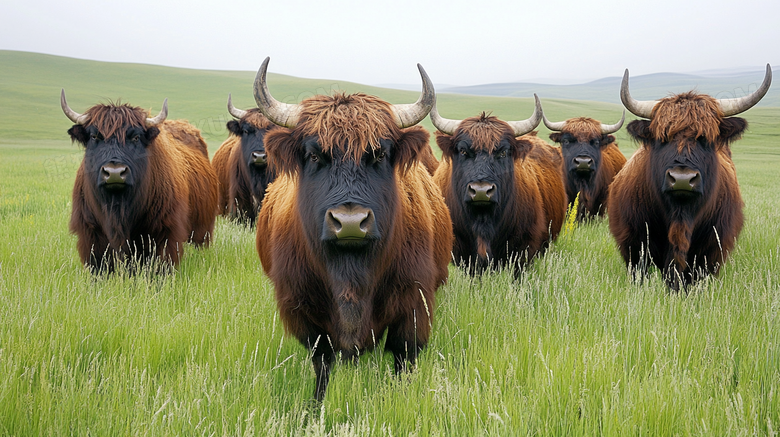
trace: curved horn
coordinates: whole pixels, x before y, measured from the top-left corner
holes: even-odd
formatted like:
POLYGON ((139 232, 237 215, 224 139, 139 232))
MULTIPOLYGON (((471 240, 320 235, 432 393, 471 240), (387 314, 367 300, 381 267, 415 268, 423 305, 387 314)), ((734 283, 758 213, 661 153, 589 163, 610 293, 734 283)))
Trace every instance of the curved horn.
POLYGON ((771 84, 772 76, 772 72, 770 64, 767 63, 765 77, 760 87, 754 92, 749 95, 740 98, 726 99, 718 99, 725 117, 736 115, 749 109, 760 101, 767 92, 771 84))
POLYGON ((535 107, 534 112, 530 118, 522 121, 506 121, 513 128, 515 137, 521 136, 535 129, 541 121, 543 117, 543 113, 540 100, 536 94, 534 94, 535 102, 535 107))
POLYGON ((299 121, 300 109, 299 105, 280 102, 273 98, 268 90, 266 80, 267 68, 270 58, 268 56, 263 62, 256 76, 254 84, 254 96, 258 107, 265 116, 275 124, 289 128, 294 129, 299 121))
POLYGON ((229 113, 235 118, 240 120, 243 117, 247 114, 247 111, 241 110, 237 108, 234 107, 232 103, 232 96, 230 93, 229 96, 227 106, 229 113))
POLYGON ((564 127, 566 123, 566 121, 556 122, 552 122, 548 120, 544 114, 545 113, 542 113, 542 117, 544 125, 550 130, 554 132, 561 132, 564 127))
POLYGON ((624 108, 621 120, 617 123, 612 125, 601 124, 601 134, 604 135, 613 133, 618 131, 622 126, 625 120, 625 110, 624 108))
POLYGON ((65 95, 64 87, 61 92, 61 105, 62 109, 65 114, 73 123, 78 124, 84 124, 87 119, 87 115, 77 113, 71 109, 67 103, 65 95))
POLYGON ((437 110, 436 101, 434 101, 434 104, 429 114, 432 124, 441 132, 448 135, 453 135, 457 129, 462 120, 447 119, 440 116, 437 110))
POLYGON ((146 118, 146 127, 151 127, 156 126, 162 123, 167 117, 168 113, 167 98, 163 102, 162 108, 159 114, 153 118, 146 118))
POLYGON ((626 109, 627 109, 634 114, 639 117, 650 119, 652 118, 652 113, 653 107, 657 104, 658 100, 646 101, 639 101, 632 98, 629 92, 629 70, 626 68, 621 85, 620 94, 621 100, 626 109))
POLYGON ((421 75, 423 83, 423 87, 421 95, 415 103, 411 104, 398 104, 392 105, 392 108, 396 123, 401 129, 415 125, 425 118, 434 106, 436 98, 434 87, 430 79, 422 66, 418 63, 417 65, 421 75))

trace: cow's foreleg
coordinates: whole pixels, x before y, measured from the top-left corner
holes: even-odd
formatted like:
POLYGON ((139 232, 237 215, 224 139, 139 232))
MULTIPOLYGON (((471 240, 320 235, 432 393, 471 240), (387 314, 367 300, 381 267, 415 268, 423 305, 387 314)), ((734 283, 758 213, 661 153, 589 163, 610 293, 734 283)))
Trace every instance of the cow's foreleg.
POLYGON ((395 372, 400 373, 414 368, 417 357, 428 341, 431 327, 431 313, 433 309, 433 296, 418 290, 413 304, 399 321, 389 326, 385 348, 393 354, 395 372))

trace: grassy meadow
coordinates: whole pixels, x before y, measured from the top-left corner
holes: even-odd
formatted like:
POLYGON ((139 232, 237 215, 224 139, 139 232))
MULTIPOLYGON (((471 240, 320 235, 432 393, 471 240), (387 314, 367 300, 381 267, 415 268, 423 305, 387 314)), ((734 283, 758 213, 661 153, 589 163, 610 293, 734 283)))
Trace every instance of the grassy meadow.
MULTIPOLYGON (((323 404, 313 404, 314 374, 306 350, 282 331, 270 281, 262 274, 252 231, 218 218, 213 245, 206 250, 187 247, 180 268, 171 275, 92 276, 79 264, 75 236, 68 234, 71 188, 83 152, 65 134, 71 124, 59 109, 59 89, 65 87, 71 107, 80 112, 96 102, 119 98, 156 111, 167 96, 172 117, 188 119, 202 128, 212 153, 227 136, 225 103, 229 91, 238 107, 252 107, 252 72, 219 72, 85 61, 0 50, 0 435, 19 436, 52 435, 205 435, 383 435, 615 435, 776 435, 780 429, 780 181, 780 108, 755 108, 742 115, 752 126, 733 150, 746 211, 746 224, 733 254, 719 277, 707 279, 684 294, 669 294, 656 270, 641 284, 630 281, 604 219, 578 226, 564 235, 516 281, 504 270, 474 280, 451 266, 449 283, 438 291, 432 338, 414 373, 394 377, 391 357, 378 348, 362 357, 357 365, 337 365, 323 404)), ((395 103, 412 102, 418 94, 331 81, 268 75, 272 94, 289 101, 338 88, 377 94, 395 103)), ((443 117, 462 118, 486 109, 503 118, 520 119, 531 115, 532 99, 440 95, 438 108, 443 117)), ((607 103, 543 99, 547 116, 555 121, 584 114, 614 124, 623 108, 607 103)), ((628 157, 635 148, 622 129, 616 137, 628 157)))

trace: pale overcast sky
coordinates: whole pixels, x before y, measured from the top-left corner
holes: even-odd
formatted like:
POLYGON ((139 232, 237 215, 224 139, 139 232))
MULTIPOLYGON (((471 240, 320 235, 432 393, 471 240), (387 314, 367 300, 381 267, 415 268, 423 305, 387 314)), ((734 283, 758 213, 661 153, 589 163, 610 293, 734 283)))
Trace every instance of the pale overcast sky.
POLYGON ((419 84, 415 63, 422 63, 435 83, 459 85, 535 80, 578 82, 608 76, 620 76, 626 67, 635 75, 662 72, 689 72, 780 63, 780 2, 765 0, 654 0, 642 2, 623 0, 580 1, 570 0, 480 2, 476 1, 345 1, 335 2, 300 0, 256 1, 243 0, 203 1, 9 0, 2 9, 3 23, 0 27, 0 49, 31 51, 86 59, 155 64, 188 68, 256 71, 266 55, 272 57, 268 71, 302 77, 345 80, 368 84, 394 83, 419 84))

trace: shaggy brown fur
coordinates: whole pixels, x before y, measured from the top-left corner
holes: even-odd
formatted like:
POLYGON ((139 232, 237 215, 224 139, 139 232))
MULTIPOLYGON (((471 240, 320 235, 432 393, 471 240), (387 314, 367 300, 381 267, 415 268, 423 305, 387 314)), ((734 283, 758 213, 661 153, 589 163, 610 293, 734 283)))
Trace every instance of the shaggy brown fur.
POLYGON ((567 145, 566 149, 562 151, 564 157, 561 168, 569 204, 572 204, 579 193, 577 219, 582 220, 593 215, 603 216, 605 212, 605 204, 608 194, 609 186, 614 178, 626 163, 626 156, 620 151, 613 135, 601 135, 601 121, 586 117, 578 117, 567 120, 561 132, 553 132, 549 137, 558 144, 567 134, 572 137, 571 141, 573 145, 567 145), (580 176, 574 169, 573 159, 579 155, 587 156, 593 159, 595 170, 587 177, 580 176), (591 145, 593 140, 599 140, 598 148, 591 145))
POLYGON ((315 96, 307 100, 300 115, 299 129, 295 131, 307 136, 317 136, 324 153, 332 153, 331 149, 338 148, 357 162, 366 150, 376 150, 379 146, 379 138, 392 138, 398 129, 393 120, 390 104, 376 97, 359 93, 350 95, 338 93, 333 96, 315 96))
POLYGON ((84 126, 94 125, 104 138, 110 138, 115 136, 120 143, 125 143, 125 135, 127 128, 132 126, 139 127, 144 127, 148 113, 140 107, 135 107, 118 102, 115 104, 98 104, 90 108, 83 114, 87 116, 84 126))
POLYGON ((678 142, 678 150, 688 145, 690 140, 702 137, 717 147, 723 147, 725 143, 717 141, 720 134, 720 124, 723 119, 723 112, 717 100, 708 95, 687 92, 662 99, 653 107, 650 130, 654 138, 667 143, 676 137, 687 138, 689 142, 678 142))
MULTIPOLYGON (((247 158, 242 150, 242 136, 232 132, 215 153, 212 160, 219 182, 219 214, 238 219, 246 219, 249 224, 254 223, 257 212, 263 200, 264 194, 268 179, 266 174, 271 172, 266 168, 260 177, 266 180, 260 181, 255 180, 258 176, 250 171, 247 164, 247 158)), ((249 110, 238 122, 239 126, 246 123, 258 130, 270 131, 279 127, 265 117, 256 107, 249 110)))
POLYGON ((717 273, 734 246, 743 224, 743 205, 729 144, 739 138, 747 126, 746 120, 737 117, 723 118, 719 104, 710 96, 686 93, 662 99, 654 108, 652 121, 637 120, 628 125, 628 132, 643 145, 631 158, 612 184, 607 204, 610 215, 610 229, 629 268, 643 273, 650 261, 662 270, 668 286, 673 289, 686 286, 704 276, 717 273), (673 166, 697 172, 697 187, 690 196, 675 195, 664 181, 664 173, 673 166), (704 148, 696 141, 702 137, 707 144, 704 148))
MULTIPOLYGON (((132 257, 144 259, 155 256, 175 266, 179 262, 184 242, 190 241, 197 245, 208 245, 213 233, 217 199, 217 181, 215 173, 202 151, 205 144, 198 130, 184 121, 172 120, 158 126, 159 132, 146 147, 146 156, 138 159, 148 159, 145 176, 135 185, 132 203, 107 205, 101 201, 93 174, 100 169, 88 169, 84 160, 77 173, 73 193, 73 208, 69 229, 78 236, 77 246, 82 262, 98 270, 113 270, 116 262, 132 257), (185 138, 187 142, 180 142, 177 138, 185 138)), ((131 126, 144 127, 147 114, 140 108, 123 105, 98 105, 87 110, 90 117, 85 125, 75 125, 70 132, 74 139, 85 140, 76 133, 83 132, 84 126, 96 126, 102 135, 121 139, 118 146, 123 147, 126 129, 131 126)))

